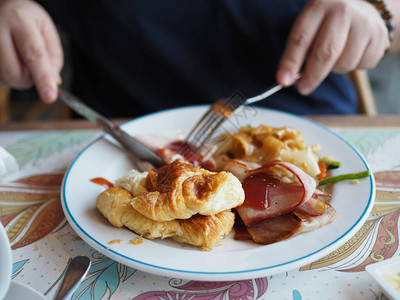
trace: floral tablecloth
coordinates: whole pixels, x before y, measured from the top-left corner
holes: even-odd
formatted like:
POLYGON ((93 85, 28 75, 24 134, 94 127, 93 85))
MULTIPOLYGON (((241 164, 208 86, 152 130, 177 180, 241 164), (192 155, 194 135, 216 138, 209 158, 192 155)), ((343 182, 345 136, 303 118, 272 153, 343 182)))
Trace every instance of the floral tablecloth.
POLYGON ((53 296, 69 260, 76 255, 85 254, 91 258, 92 266, 87 277, 74 294, 72 299, 294 299, 378 299, 382 297, 379 288, 365 271, 366 265, 399 255, 400 175, 400 128, 394 127, 381 128, 333 129, 353 144, 363 154, 373 170, 377 188, 375 205, 369 218, 357 234, 344 245, 325 257, 299 269, 277 275, 249 280, 226 282, 202 282, 155 276, 123 265, 112 260, 91 248, 74 232, 65 219, 60 202, 60 187, 65 171, 78 153, 93 139, 99 135, 97 130, 0 131, 0 145, 14 155, 21 170, 6 181, 0 184, 0 219, 6 229, 12 246, 13 268, 12 280, 29 285, 49 298, 53 296))

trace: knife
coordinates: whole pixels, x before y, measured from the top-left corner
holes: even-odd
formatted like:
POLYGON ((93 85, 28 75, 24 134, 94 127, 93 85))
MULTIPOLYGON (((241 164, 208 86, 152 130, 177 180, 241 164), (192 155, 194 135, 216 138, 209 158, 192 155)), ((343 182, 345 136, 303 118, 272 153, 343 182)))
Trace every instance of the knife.
POLYGON ((84 117, 105 132, 109 134, 136 157, 141 160, 151 163, 154 167, 159 168, 167 164, 157 154, 135 138, 131 136, 110 120, 101 115, 89 107, 75 96, 61 88, 59 88, 58 98, 77 113, 84 117))

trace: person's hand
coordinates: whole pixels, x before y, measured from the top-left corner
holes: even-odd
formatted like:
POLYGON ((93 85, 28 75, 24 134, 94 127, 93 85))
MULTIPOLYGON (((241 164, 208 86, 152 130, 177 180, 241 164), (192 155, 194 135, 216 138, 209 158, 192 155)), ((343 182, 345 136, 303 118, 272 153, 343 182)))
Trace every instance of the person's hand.
POLYGON ((355 69, 369 69, 375 67, 384 55, 385 51, 390 45, 387 29, 384 22, 375 7, 366 1, 362 0, 311 0, 297 18, 289 35, 285 49, 281 59, 277 74, 277 82, 287 87, 294 83, 298 74, 302 71, 302 77, 298 80, 297 85, 299 92, 305 95, 309 94, 315 90, 331 71, 338 73, 346 73, 355 69))
POLYGON ((17 89, 25 89, 31 87, 34 83, 43 101, 50 103, 56 100, 58 90, 57 85, 61 83, 61 79, 59 73, 63 65, 63 54, 60 39, 57 31, 50 17, 44 9, 35 2, 28 0, 0 0, 0 84, 5 84, 17 89))

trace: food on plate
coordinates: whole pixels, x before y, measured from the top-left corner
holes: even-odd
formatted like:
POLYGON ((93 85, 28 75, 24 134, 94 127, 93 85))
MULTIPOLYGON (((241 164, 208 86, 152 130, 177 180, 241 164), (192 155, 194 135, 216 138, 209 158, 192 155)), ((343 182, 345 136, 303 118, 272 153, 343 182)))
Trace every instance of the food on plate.
POLYGON ((139 236, 129 241, 129 244, 138 245, 142 244, 143 243, 143 239, 142 236, 139 236))
POLYGON ((231 209, 243 203, 244 199, 244 193, 240 181, 230 173, 224 172, 211 172, 184 162, 176 161, 159 169, 148 172, 140 172, 133 170, 115 182, 117 187, 108 188, 98 196, 96 205, 98 209, 109 221, 113 225, 117 227, 127 227, 139 235, 149 239, 171 237, 176 241, 206 248, 213 246, 232 231, 235 216, 231 209))
MULTIPOLYGON (((116 187, 108 188, 98 196, 97 205, 100 212, 116 227, 127 227, 139 235, 149 239, 171 237, 177 241, 205 248, 215 245, 234 228, 234 238, 238 240, 250 239, 259 244, 269 244, 286 239, 302 232, 313 230, 333 222, 337 217, 336 211, 329 203, 332 194, 320 187, 327 183, 350 179, 359 179, 369 175, 369 171, 329 177, 330 169, 340 167, 340 163, 329 156, 321 157, 318 153, 320 145, 307 145, 300 130, 288 127, 275 128, 269 126, 261 125, 257 127, 242 127, 236 132, 226 132, 219 137, 217 145, 206 149, 213 149, 212 153, 193 153, 191 146, 179 141, 164 140, 163 146, 153 147, 169 164, 159 169, 143 172, 132 170, 116 181, 116 187)), ((108 187, 103 180, 97 180, 98 184, 108 187)))
MULTIPOLYGON (((289 163, 278 161, 272 161, 259 168, 248 171, 249 175, 242 182, 245 192, 246 200, 237 210, 245 224, 250 226, 264 219, 274 217, 291 212, 296 209, 301 209, 307 213, 311 211, 310 207, 305 207, 311 200, 316 188, 316 180, 297 167, 289 163), (290 175, 295 175, 291 179, 290 175)), ((312 205, 313 210, 317 214, 323 213, 325 208, 323 203, 320 205, 312 205)))
POLYGON ((116 239, 109 241, 108 244, 111 245, 118 244, 122 242, 122 240, 120 239, 116 239))
POLYGON ((274 128, 269 126, 261 125, 257 127, 242 127, 237 133, 226 133, 221 136, 221 146, 214 155, 218 170, 230 171, 241 180, 245 193, 245 202, 236 209, 238 216, 235 229, 235 239, 250 239, 257 243, 264 244, 269 244, 285 239, 302 232, 316 229, 334 221, 337 217, 336 212, 329 204, 330 194, 317 188, 319 182, 318 177, 322 172, 326 177, 326 170, 321 170, 325 165, 317 153, 320 147, 316 145, 311 146, 307 144, 299 130, 288 127, 274 128))
POLYGON ((240 182, 235 176, 228 172, 223 171, 219 172, 211 172, 201 168, 185 162, 175 161, 159 169, 141 173, 137 171, 132 171, 117 181, 117 185, 122 186, 133 194, 131 202, 132 207, 150 219, 157 221, 168 221, 176 219, 187 219, 196 214, 205 215, 214 215, 222 211, 238 206, 244 202, 244 193, 240 182))
POLYGON ((240 128, 238 132, 231 133, 227 132, 220 136, 220 146, 214 155, 217 163, 217 170, 225 169, 225 165, 232 159, 245 162, 251 168, 255 168, 271 161, 278 160, 284 161, 293 164, 297 166, 313 177, 317 176, 320 172, 317 152, 321 146, 317 145, 309 146, 304 139, 300 130, 288 127, 281 127, 277 128, 264 125, 260 125, 256 127, 245 126, 240 128))

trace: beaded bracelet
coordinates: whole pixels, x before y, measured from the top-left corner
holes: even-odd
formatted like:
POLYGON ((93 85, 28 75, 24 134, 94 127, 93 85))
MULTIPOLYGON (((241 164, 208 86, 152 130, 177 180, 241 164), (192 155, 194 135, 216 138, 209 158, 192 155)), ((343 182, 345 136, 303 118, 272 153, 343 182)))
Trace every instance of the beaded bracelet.
POLYGON ((389 10, 385 1, 386 0, 366 0, 370 3, 375 6, 384 21, 388 31, 388 34, 390 42, 392 42, 394 38, 394 32, 396 27, 394 22, 393 21, 393 15, 391 11, 389 10))

